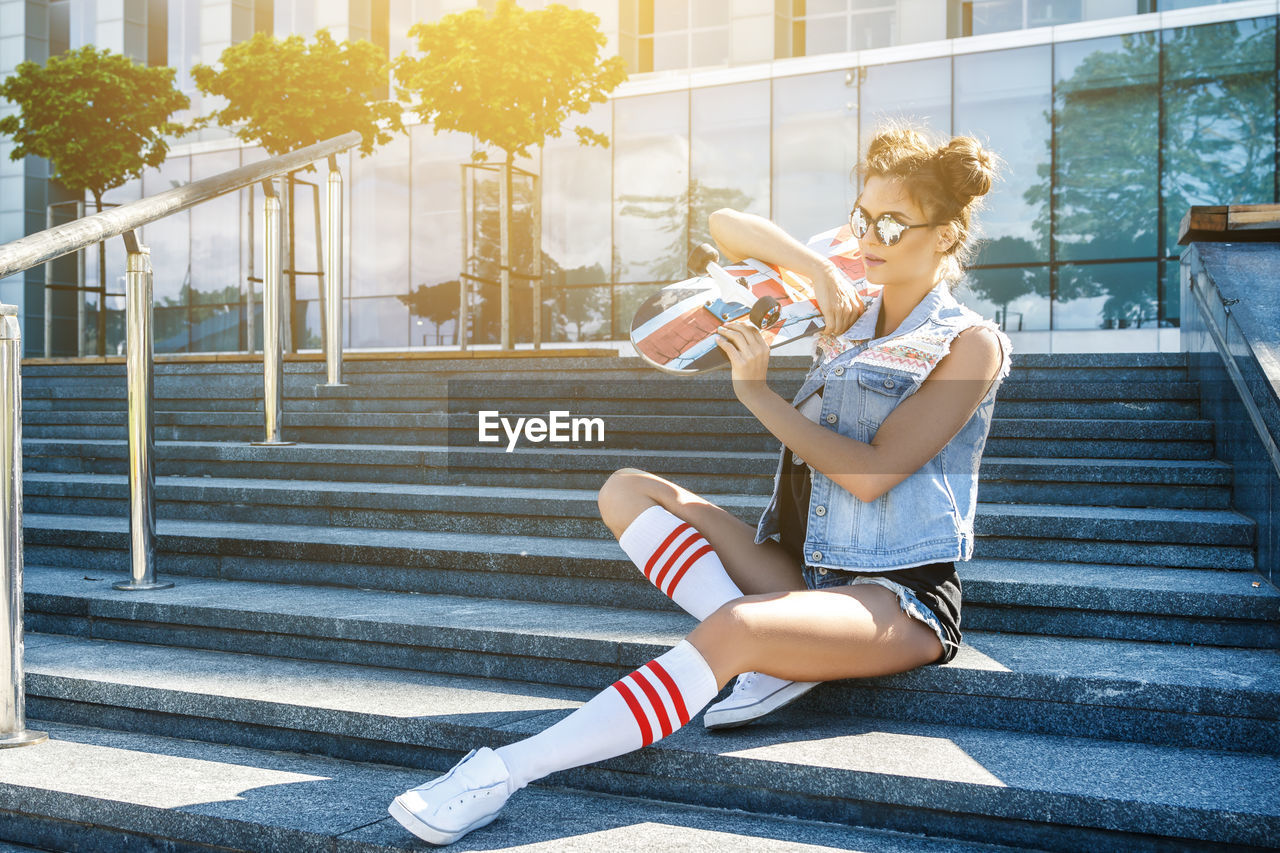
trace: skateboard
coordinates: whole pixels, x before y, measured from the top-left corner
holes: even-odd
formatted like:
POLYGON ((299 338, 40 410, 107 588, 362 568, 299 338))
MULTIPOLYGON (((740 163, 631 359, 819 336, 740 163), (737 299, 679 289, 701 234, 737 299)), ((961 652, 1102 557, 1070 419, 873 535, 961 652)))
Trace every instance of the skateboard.
MULTIPOLYGON (((716 329, 723 324, 748 315, 771 349, 822 332, 825 326, 810 280, 794 272, 750 257, 721 266, 715 248, 704 243, 691 253, 689 265, 693 278, 663 287, 639 306, 631 324, 630 339, 641 358, 660 370, 681 375, 692 375, 730 365, 727 357, 717 343, 716 329)), ((812 237, 806 246, 832 260, 843 281, 867 301, 880 290, 866 283, 859 245, 847 224, 812 237)))

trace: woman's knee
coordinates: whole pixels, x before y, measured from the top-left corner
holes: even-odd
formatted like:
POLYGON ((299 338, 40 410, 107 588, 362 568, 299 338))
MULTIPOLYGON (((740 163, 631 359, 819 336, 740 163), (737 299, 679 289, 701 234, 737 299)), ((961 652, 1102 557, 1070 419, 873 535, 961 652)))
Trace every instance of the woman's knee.
POLYGON ((634 468, 623 468, 615 471, 608 477, 598 492, 597 503, 601 518, 617 537, 640 513, 657 502, 651 495, 651 487, 656 478, 647 472, 634 468))
POLYGON ((752 664, 759 644, 767 641, 767 632, 761 630, 762 626, 756 617, 763 603, 778 598, 778 593, 744 596, 725 603, 700 623, 689 636, 690 642, 698 648, 718 675, 729 678, 754 668, 752 664))

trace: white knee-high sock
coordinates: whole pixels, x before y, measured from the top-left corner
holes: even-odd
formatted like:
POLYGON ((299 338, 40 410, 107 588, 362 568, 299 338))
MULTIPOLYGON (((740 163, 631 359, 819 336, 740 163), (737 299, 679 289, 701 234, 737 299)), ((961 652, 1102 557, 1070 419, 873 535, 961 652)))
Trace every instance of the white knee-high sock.
POLYGON ((550 773, 608 759, 644 747, 680 728, 709 703, 719 690, 713 672, 697 649, 684 639, 677 646, 610 686, 560 721, 540 733, 496 750, 511 773, 510 791, 514 791, 550 773))
POLYGON ((639 514, 619 537, 620 546, 653 584, 682 608, 701 621, 728 601, 741 597, 742 593, 727 573, 719 557, 709 543, 696 528, 657 504, 639 514))

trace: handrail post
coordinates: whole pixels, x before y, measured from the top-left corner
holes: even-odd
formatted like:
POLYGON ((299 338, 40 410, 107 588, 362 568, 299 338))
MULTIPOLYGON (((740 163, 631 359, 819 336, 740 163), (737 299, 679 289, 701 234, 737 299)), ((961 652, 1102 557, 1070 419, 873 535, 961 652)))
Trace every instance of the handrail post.
POLYGON ((262 182, 264 192, 263 241, 263 274, 264 335, 263 344, 265 441, 251 443, 255 445, 289 445, 294 443, 282 440, 280 418, 283 395, 283 365, 281 331, 282 230, 281 225, 281 199, 271 179, 262 182))
POLYGON ((325 309, 327 385, 331 387, 345 387, 342 377, 343 336, 342 332, 343 264, 342 224, 343 182, 336 155, 330 155, 328 159, 329 167, 327 182, 327 219, 326 226, 328 245, 325 281, 326 295, 325 309))
POLYGON ((21 413, 21 329, 16 305, 0 305, 0 404, 3 408, 3 433, 0 465, 3 469, 0 503, 0 552, 0 620, 6 635, 0 646, 0 654, 8 658, 3 663, 3 678, 7 679, 0 694, 0 747, 13 747, 43 742, 48 739, 47 733, 25 729, 25 706, 22 575, 23 559, 21 413))
MULTIPOLYGON (((43 329, 44 339, 43 347, 45 358, 52 358, 53 302, 52 294, 53 274, 53 260, 44 263, 44 325, 43 329)), ((53 204, 46 206, 46 229, 52 228, 54 224, 53 204)))
POLYGON ((126 282, 126 356, 129 462, 129 493, 131 579, 113 585, 115 589, 132 591, 164 589, 174 586, 173 582, 157 582, 155 577, 154 432, 153 400, 154 396, 152 302, 153 285, 149 249, 139 243, 135 232, 124 232, 127 255, 126 282))

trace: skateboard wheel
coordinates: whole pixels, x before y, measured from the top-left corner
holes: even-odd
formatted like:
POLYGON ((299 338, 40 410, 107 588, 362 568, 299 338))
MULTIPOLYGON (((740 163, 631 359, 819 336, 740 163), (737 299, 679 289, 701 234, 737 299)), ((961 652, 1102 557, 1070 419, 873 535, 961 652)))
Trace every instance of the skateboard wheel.
POLYGON ((763 296, 755 302, 750 315, 751 321, 759 328, 764 329, 776 323, 780 315, 780 306, 776 298, 769 296, 763 296))
POLYGON ((696 275, 706 275, 708 263, 719 262, 719 253, 712 245, 704 242, 695 248, 689 257, 688 264, 690 270, 696 275))

